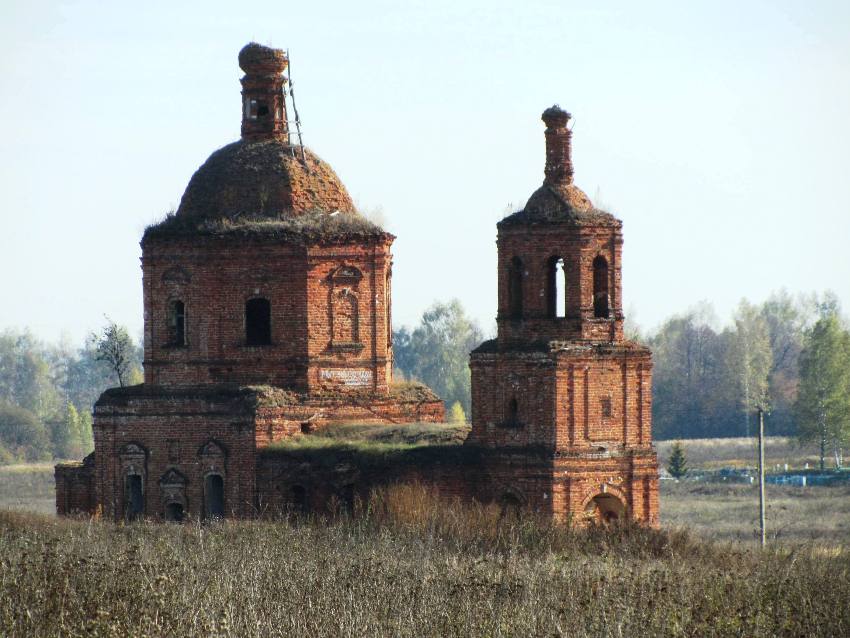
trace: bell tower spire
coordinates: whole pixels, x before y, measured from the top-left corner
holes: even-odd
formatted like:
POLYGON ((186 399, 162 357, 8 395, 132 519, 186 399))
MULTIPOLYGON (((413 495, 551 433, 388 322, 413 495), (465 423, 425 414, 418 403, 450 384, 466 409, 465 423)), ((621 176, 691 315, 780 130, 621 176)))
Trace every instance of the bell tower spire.
POLYGON ((242 139, 248 141, 276 138, 288 141, 288 131, 285 95, 286 78, 283 74, 289 63, 286 54, 283 50, 268 47, 251 42, 240 51, 238 58, 240 67, 246 74, 241 78, 242 90, 242 120, 241 131, 242 139))

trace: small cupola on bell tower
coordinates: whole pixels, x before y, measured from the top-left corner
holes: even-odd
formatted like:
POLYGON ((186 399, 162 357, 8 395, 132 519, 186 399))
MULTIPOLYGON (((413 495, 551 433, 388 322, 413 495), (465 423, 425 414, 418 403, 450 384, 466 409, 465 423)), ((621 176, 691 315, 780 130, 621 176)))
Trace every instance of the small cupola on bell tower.
POLYGON ((561 109, 557 104, 544 110, 541 118, 546 126, 545 134, 546 148, 546 160, 544 172, 544 184, 550 186, 569 185, 573 183, 573 169, 571 155, 571 139, 572 133, 567 126, 571 116, 567 111, 561 109))
POLYGON ((241 78, 242 90, 242 119, 241 134, 243 140, 250 141, 274 138, 288 140, 288 133, 285 89, 286 79, 284 73, 288 66, 288 60, 285 51, 251 42, 240 51, 238 58, 240 67, 246 74, 241 78))

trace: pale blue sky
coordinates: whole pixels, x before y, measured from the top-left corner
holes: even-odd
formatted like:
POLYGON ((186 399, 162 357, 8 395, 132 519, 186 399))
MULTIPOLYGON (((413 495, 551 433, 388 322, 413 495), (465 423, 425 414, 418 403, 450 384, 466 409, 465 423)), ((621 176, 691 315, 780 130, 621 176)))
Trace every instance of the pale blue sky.
POLYGON ((742 296, 760 302, 771 290, 835 290, 846 306, 850 300, 850 184, 850 2, 740 2, 342 2, 336 3, 4 2, 0 10, 0 215, 0 328, 30 326, 41 338, 56 339, 63 330, 76 340, 108 315, 140 332, 142 319, 139 239, 144 227, 176 205, 190 176, 213 150, 239 137, 240 114, 238 50, 251 39, 291 50, 298 103, 307 144, 335 168, 362 209, 381 209, 395 241, 394 313, 397 325, 414 323, 431 301, 458 297, 486 329, 493 324, 496 306, 495 224, 509 206, 519 208, 543 179, 543 109, 556 102, 573 113, 576 184, 624 221, 624 299, 645 328, 706 298, 725 319, 742 296))

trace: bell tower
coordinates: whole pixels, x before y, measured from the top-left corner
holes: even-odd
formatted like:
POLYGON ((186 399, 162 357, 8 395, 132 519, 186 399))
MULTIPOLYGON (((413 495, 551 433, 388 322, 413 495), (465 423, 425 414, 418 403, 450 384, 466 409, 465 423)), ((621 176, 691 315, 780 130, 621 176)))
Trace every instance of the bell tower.
POLYGON ((287 69, 289 62, 284 51, 257 44, 252 42, 242 48, 238 57, 239 65, 246 74, 241 78, 242 90, 242 122, 241 129, 242 139, 248 141, 275 138, 288 141, 288 131, 285 92, 286 77, 282 74, 287 69))
POLYGON ((625 516, 654 525, 657 521, 657 459, 651 443, 651 353, 645 346, 624 339, 621 291, 622 222, 610 213, 596 208, 586 194, 574 184, 569 113, 556 105, 543 111, 546 149, 543 184, 532 194, 524 208, 497 223, 498 281, 497 338, 483 344, 471 354, 472 386, 472 429, 468 443, 490 449, 495 473, 502 475, 503 490, 514 498, 522 492, 527 506, 550 513, 555 519, 625 516), (510 458, 507 469, 499 464, 510 458))

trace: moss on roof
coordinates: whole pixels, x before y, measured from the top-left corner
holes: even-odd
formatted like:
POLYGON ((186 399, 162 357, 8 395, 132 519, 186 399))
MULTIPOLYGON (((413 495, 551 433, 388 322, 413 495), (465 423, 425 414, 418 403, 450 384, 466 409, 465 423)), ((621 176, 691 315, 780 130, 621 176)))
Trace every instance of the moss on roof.
POLYGON ((301 244, 328 243, 340 243, 352 241, 384 241, 394 237, 376 224, 358 214, 350 213, 338 213, 332 214, 317 211, 309 213, 303 213, 297 216, 281 215, 277 217, 259 216, 242 216, 214 219, 185 217, 171 213, 163 220, 146 228, 141 243, 156 239, 198 236, 268 239, 301 244))

